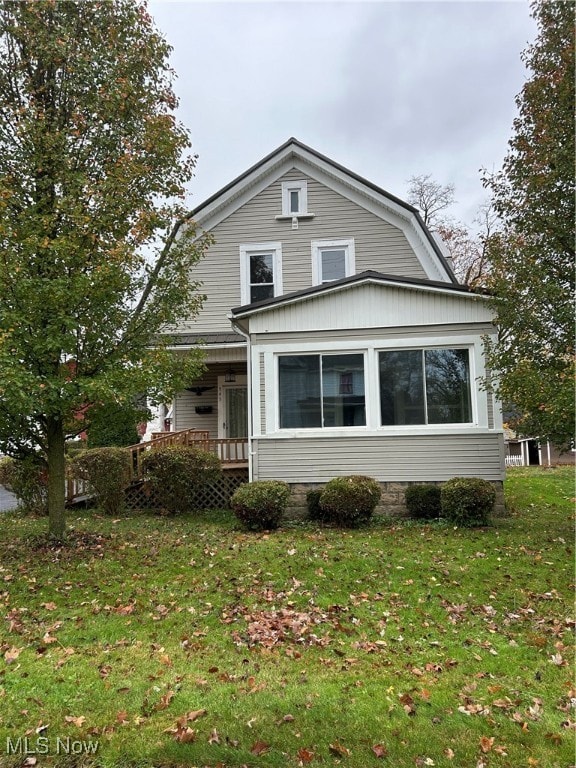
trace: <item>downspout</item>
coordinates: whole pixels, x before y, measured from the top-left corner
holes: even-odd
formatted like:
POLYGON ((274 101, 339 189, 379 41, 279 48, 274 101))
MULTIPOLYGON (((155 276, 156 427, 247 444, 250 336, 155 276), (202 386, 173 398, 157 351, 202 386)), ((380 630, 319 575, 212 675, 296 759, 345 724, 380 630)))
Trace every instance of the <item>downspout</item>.
POLYGON ((252 403, 252 375, 251 342, 250 335, 241 329, 232 316, 227 316, 233 328, 242 336, 246 339, 247 347, 247 379, 248 401, 247 415, 248 423, 248 456, 249 482, 253 482, 253 457, 255 453, 252 447, 252 437, 253 433, 252 416, 253 412, 252 403))

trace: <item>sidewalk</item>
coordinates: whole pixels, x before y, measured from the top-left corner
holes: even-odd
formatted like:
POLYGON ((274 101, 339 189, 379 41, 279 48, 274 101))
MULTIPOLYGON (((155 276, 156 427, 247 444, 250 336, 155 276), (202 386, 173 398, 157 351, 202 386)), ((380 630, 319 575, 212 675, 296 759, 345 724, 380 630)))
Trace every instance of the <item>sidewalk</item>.
POLYGON ((3 486, 0 486, 0 512, 10 510, 16 508, 17 504, 17 500, 15 496, 4 488, 3 486))

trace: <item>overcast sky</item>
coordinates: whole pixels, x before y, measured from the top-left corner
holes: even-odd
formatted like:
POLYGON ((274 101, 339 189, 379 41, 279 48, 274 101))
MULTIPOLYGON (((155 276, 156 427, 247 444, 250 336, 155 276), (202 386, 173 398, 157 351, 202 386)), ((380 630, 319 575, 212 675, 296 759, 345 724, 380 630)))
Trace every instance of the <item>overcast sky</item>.
POLYGON ((149 7, 161 31, 174 48, 171 62, 177 74, 176 90, 180 98, 179 117, 191 131, 194 151, 200 156, 188 204, 193 208, 292 136, 405 200, 408 179, 413 175, 430 174, 439 182, 455 184, 458 203, 452 214, 470 225, 478 206, 487 197, 480 181, 479 168, 500 169, 516 112, 515 99, 527 77, 519 55, 537 34, 526 0, 507 2, 351 2, 253 1, 155 0, 149 7))

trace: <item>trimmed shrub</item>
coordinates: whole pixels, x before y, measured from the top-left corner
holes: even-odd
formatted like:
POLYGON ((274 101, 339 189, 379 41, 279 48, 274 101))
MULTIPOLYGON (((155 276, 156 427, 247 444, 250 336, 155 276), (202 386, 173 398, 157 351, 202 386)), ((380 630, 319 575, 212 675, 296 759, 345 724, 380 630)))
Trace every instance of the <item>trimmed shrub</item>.
POLYGON ((286 508, 290 495, 290 489, 287 483, 280 481, 258 481, 244 484, 237 489, 231 498, 230 503, 232 510, 238 519, 250 528, 260 530, 277 528, 281 518, 286 508))
POLYGON ((142 465, 144 476, 155 499, 161 506, 164 513, 175 514, 194 509, 198 494, 209 485, 221 477, 221 462, 216 454, 189 446, 174 445, 148 451, 143 458, 142 465))
POLYGON ((381 489, 377 481, 372 478, 364 476, 347 476, 335 478, 327 483, 320 498, 320 507, 323 512, 325 520, 344 527, 355 527, 369 520, 381 496, 381 489))
POLYGON ((482 526, 489 524, 489 517, 496 499, 496 493, 493 485, 489 482, 480 478, 454 478, 444 483, 441 489, 441 506, 442 516, 455 525, 466 527, 482 526))
POLYGON ((312 489, 307 492, 306 499, 309 519, 313 520, 322 521, 326 518, 324 512, 320 506, 320 499, 324 489, 318 488, 320 489, 312 489))
POLYGON ((426 484, 415 484, 407 487, 405 494, 405 501, 407 509, 411 517, 419 519, 434 519, 440 517, 441 513, 441 494, 439 486, 426 484))
POLYGON ((105 514, 117 515, 122 511, 125 499, 125 492, 130 482, 130 453, 123 449, 116 447, 89 449, 80 453, 73 458, 70 465, 72 473, 76 478, 86 480, 95 493, 98 506, 105 514))
POLYGON ((0 459, 0 484, 15 495, 18 500, 20 510, 27 513, 43 515, 48 513, 48 477, 46 468, 39 458, 31 456, 25 459, 18 460, 7 457, 0 459))

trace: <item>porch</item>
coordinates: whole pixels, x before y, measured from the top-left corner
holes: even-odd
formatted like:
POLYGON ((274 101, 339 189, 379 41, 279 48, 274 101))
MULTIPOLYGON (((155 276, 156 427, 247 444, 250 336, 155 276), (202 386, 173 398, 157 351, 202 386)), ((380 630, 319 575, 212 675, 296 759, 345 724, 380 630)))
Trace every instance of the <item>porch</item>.
MULTIPOLYGON (((133 488, 141 485, 143 478, 142 460, 148 451, 172 445, 191 446, 214 453, 220 458, 222 469, 224 473, 224 488, 235 487, 241 482, 247 480, 248 460, 248 439, 230 438, 210 438, 208 431, 189 429, 173 432, 155 433, 152 440, 140 443, 127 447, 126 451, 130 453, 131 459, 130 465, 131 471, 130 483, 133 488)), ((91 491, 86 481, 77 479, 69 475, 66 482, 66 503, 71 504, 90 498, 91 491)), ((225 496, 227 491, 215 490, 216 497, 225 496)))

